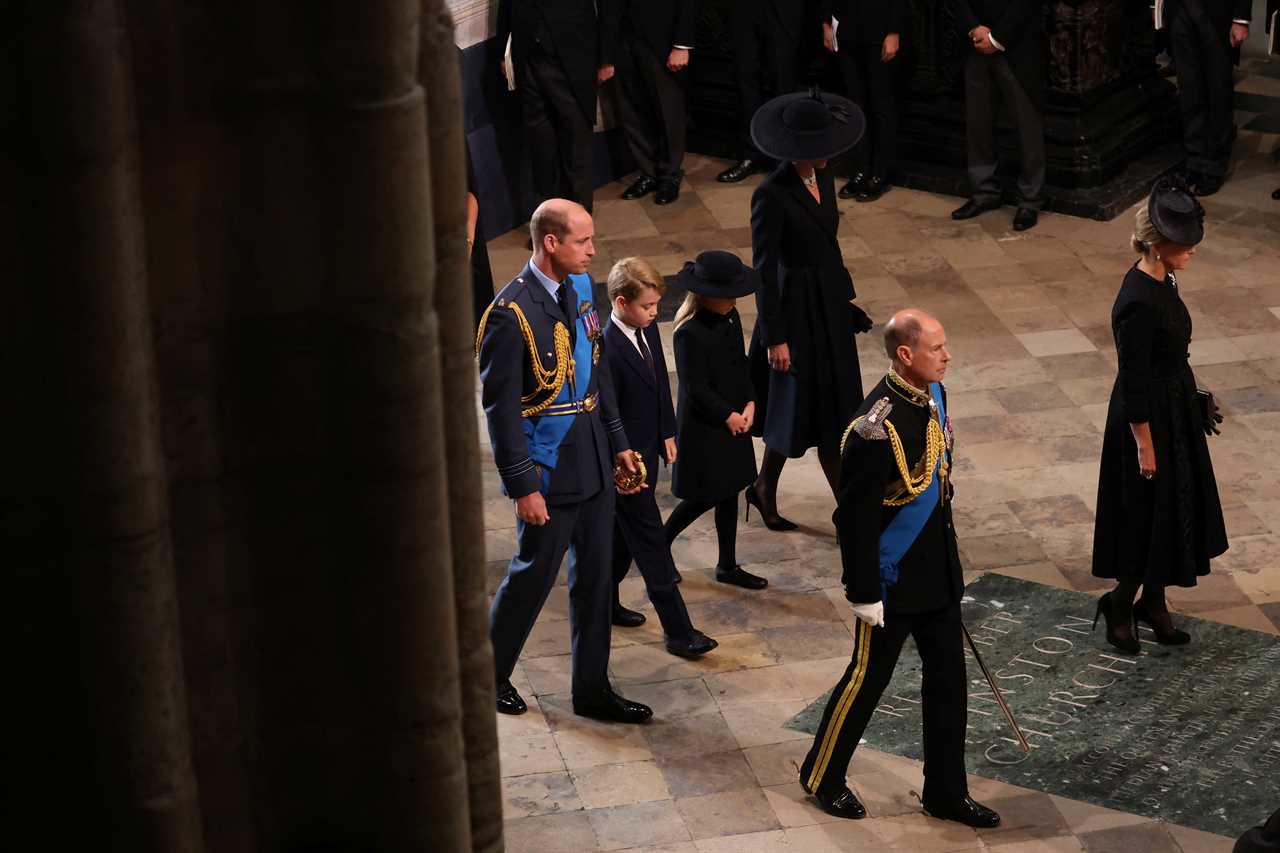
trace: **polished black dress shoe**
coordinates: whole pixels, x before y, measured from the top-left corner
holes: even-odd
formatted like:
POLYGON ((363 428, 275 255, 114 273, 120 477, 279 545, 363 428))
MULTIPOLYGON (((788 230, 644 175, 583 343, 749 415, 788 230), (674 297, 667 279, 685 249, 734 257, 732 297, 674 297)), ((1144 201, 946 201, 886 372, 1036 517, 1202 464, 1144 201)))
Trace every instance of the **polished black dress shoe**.
POLYGON ((607 721, 627 723, 643 723, 653 716, 652 708, 640 703, 632 702, 617 694, 611 688, 589 699, 573 698, 573 711, 578 715, 607 721))
POLYGON ((497 685, 496 698, 497 711, 504 714, 513 715, 524 714, 527 710, 527 705, 519 694, 508 680, 497 685))
POLYGON ((873 177, 867 181, 861 189, 854 197, 857 202, 864 203, 876 201, 889 191, 890 185, 885 178, 879 177, 873 177))
POLYGON ((655 177, 642 174, 639 178, 630 185, 623 193, 621 197, 625 200, 635 200, 641 198, 659 188, 659 183, 655 177))
POLYGON ((733 585, 752 590, 759 590, 768 586, 768 579, 747 572, 739 566, 724 568, 716 566, 715 578, 718 582, 733 585))
POLYGON ((670 204, 678 199, 680 190, 680 185, 678 180, 676 181, 663 181, 659 183, 656 191, 654 200, 656 205, 665 205, 670 204))
POLYGON ((1001 206, 1000 200, 996 198, 972 198, 951 213, 951 219, 956 220, 967 220, 989 211, 997 209, 1001 206))
POLYGON ((736 183, 742 181, 750 175, 763 169, 763 164, 751 158, 745 158, 733 166, 723 171, 717 175, 716 180, 722 183, 736 183))
POLYGON ((718 646, 718 642, 695 629, 689 638, 679 640, 668 638, 665 645, 668 652, 679 657, 691 659, 699 657, 713 650, 718 646))
POLYGON ((866 809, 847 786, 831 794, 819 791, 814 797, 826 813, 837 817, 849 819, 863 819, 866 815, 866 809))
POLYGON ((612 610, 612 625, 620 627, 637 627, 645 623, 646 619, 645 615, 637 611, 631 610, 619 604, 615 603, 612 610))
POLYGON ((1031 208, 1019 207, 1014 215, 1012 226, 1014 231, 1025 231, 1035 226, 1038 222, 1038 211, 1031 208))
POLYGON ((923 803, 925 811, 931 816, 939 819, 955 821, 976 828, 993 828, 999 826, 1001 819, 996 812, 976 802, 967 795, 960 799, 947 802, 923 803))
POLYGON ((864 187, 869 177, 862 172, 856 172, 838 192, 838 198, 847 199, 855 197, 864 187))

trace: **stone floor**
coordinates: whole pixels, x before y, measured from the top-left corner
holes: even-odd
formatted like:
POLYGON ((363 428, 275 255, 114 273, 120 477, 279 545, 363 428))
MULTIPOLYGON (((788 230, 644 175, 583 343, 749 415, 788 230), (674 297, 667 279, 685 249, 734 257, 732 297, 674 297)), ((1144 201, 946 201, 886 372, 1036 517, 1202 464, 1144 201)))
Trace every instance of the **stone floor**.
MULTIPOLYGON (((653 705, 656 719, 643 727, 608 725, 575 717, 568 706, 569 634, 563 576, 532 632, 513 680, 531 707, 524 717, 499 717, 507 844, 512 853, 638 849, 671 853, 912 850, 921 853, 995 849, 1005 853, 1230 851, 1232 840, 972 776, 973 794, 1002 812, 1003 827, 982 832, 924 817, 914 796, 922 786, 920 763, 863 749, 855 757, 848 778, 871 812, 862 822, 834 821, 805 800, 795 777, 809 737, 782 725, 831 686, 849 659, 852 617, 839 586, 839 561, 830 520, 833 501, 812 455, 787 466, 779 503, 801 530, 771 534, 756 520, 739 526, 739 560, 772 581, 767 592, 749 593, 714 583, 715 544, 709 516, 691 528, 673 548, 693 622, 722 645, 703 660, 691 663, 668 655, 636 572, 622 586, 626 603, 650 614, 645 627, 614 630, 611 678, 624 695, 653 705)), ((1084 592, 1102 588, 1088 573, 1101 427, 1116 361, 1108 324, 1112 299, 1133 257, 1128 249, 1131 216, 1104 223, 1047 214, 1029 233, 1010 231, 1010 208, 957 224, 946 215, 959 201, 898 188, 873 205, 841 201, 840 241, 862 305, 878 322, 908 304, 934 311, 947 326, 954 359, 947 381, 957 434, 956 525, 969 577, 996 572, 1084 592)), ((1211 445, 1232 547, 1197 589, 1170 591, 1175 610, 1255 630, 1280 633, 1280 467, 1269 443, 1280 438, 1280 206, 1270 198, 1280 173, 1267 156, 1280 136, 1246 128, 1280 96, 1280 79, 1256 73, 1244 80, 1236 169, 1224 191, 1207 200, 1208 238, 1179 283, 1196 325, 1191 357, 1199 379, 1216 392, 1228 420, 1211 445)), ((595 276, 603 278, 616 258, 642 254, 668 275, 702 249, 731 249, 749 261, 748 201, 757 178, 730 188, 713 182, 724 163, 691 155, 682 198, 670 207, 616 200, 623 183, 597 192, 595 276)), ((485 470, 488 573, 495 586, 514 544, 513 515, 488 458, 485 470)), ((527 259, 523 233, 513 232, 490 243, 495 281, 508 281, 527 259)), ((885 366, 877 329, 859 339, 865 382, 874 382, 885 366)), ((664 471, 657 493, 664 512, 673 505, 664 471)), ((749 298, 739 305, 748 327, 756 310, 749 298)))

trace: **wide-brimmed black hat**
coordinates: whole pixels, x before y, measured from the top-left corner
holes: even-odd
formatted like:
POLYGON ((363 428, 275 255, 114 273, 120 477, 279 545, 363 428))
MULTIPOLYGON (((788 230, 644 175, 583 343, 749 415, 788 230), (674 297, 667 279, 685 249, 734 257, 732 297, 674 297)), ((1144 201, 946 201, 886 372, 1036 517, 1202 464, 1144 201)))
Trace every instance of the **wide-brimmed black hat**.
POLYGON ((1157 182, 1152 191, 1148 203, 1148 215, 1153 226, 1165 240, 1171 243, 1188 246, 1198 245, 1203 239, 1205 210, 1199 201, 1190 191, 1173 179, 1165 178, 1157 182))
POLYGON ((852 147, 861 139, 867 124, 863 112, 854 102, 842 96, 819 92, 815 87, 806 92, 792 93, 776 97, 762 105, 751 119, 751 137, 756 147, 767 156, 784 161, 828 160, 852 147))
POLYGON ((688 291, 704 296, 716 298, 740 298, 752 293, 758 288, 758 274, 753 268, 744 264, 735 254, 724 251, 713 250, 700 253, 694 261, 686 262, 676 277, 677 283, 688 291))

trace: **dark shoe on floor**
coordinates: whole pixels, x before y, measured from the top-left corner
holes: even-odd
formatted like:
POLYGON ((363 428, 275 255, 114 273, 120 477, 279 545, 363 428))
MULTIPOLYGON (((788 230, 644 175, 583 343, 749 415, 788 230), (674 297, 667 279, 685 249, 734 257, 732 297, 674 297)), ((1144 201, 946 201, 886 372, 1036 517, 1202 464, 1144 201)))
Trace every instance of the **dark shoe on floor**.
POLYGON ((1012 226, 1014 231, 1025 231, 1035 226, 1038 222, 1038 211, 1031 208, 1019 207, 1014 215, 1012 226))
POLYGON ((755 590, 763 589, 768 586, 768 580, 745 571, 739 566, 724 568, 717 566, 715 576, 718 582, 737 586, 748 589, 755 590))
POLYGON ((674 569, 674 582, 679 585, 683 579, 682 575, 678 569, 674 569))
POLYGON ((823 810, 833 816, 849 819, 863 819, 866 815, 866 809, 847 786, 831 794, 827 794, 820 791, 814 796, 823 810))
POLYGON ((744 494, 746 505, 744 521, 749 521, 751 506, 756 508, 767 528, 772 531, 786 532, 798 529, 798 525, 776 513, 771 516, 766 513, 762 500, 753 485, 748 485, 745 490, 744 494))
POLYGON ((667 205, 677 200, 679 196, 680 188, 679 180, 669 181, 663 181, 659 183, 655 195, 655 204, 660 205, 667 205))
POLYGON ((508 680, 498 685, 496 693, 497 705, 497 711, 504 714, 513 715, 524 714, 527 710, 527 705, 508 680))
POLYGON ((989 211, 997 209, 1001 206, 1000 200, 996 198, 972 198, 951 213, 951 219, 956 220, 967 220, 989 211))
POLYGON ((1166 605, 1161 608, 1150 606, 1140 598, 1133 606, 1134 622, 1148 625, 1154 632, 1158 643, 1162 645, 1185 645, 1191 641, 1191 636, 1186 632, 1174 627, 1166 605))
POLYGON ((1224 183, 1224 177, 1218 176, 1201 174, 1196 177, 1190 188, 1193 194, 1199 197, 1208 196, 1215 194, 1221 189, 1224 183))
POLYGON ((955 821, 976 828, 993 828, 1000 825, 1000 817, 996 812, 976 802, 967 795, 962 798, 948 802, 923 803, 925 811, 931 816, 939 819, 955 821))
POLYGON ((745 158, 733 166, 723 171, 717 175, 716 180, 722 183, 736 183, 742 181, 750 175, 763 169, 763 164, 751 158, 745 158))
POLYGON ((863 188, 868 180, 868 176, 861 172, 856 172, 838 192, 838 198, 847 199, 855 197, 863 188))
POLYGON ((670 654, 689 659, 697 658, 713 650, 718 646, 718 642, 695 629, 689 638, 678 640, 668 638, 665 645, 667 650, 670 654))
POLYGON ((1140 653, 1140 645, 1136 637, 1136 627, 1133 621, 1133 608, 1124 608, 1119 599, 1113 598, 1113 591, 1102 595, 1098 602, 1091 630, 1095 629, 1100 616, 1105 618, 1105 633, 1107 642, 1118 650, 1135 656, 1140 653))
POLYGON ((890 185, 885 178, 876 176, 866 182, 862 189, 856 194, 855 198, 857 202, 864 203, 876 201, 889 191, 890 185))
POLYGON ((627 700, 609 688, 601 693, 588 699, 573 698, 573 710, 576 715, 615 722, 628 723, 641 723, 650 719, 653 714, 652 709, 645 705, 627 700))
POLYGON ((646 623, 646 618, 644 614, 627 608, 618 603, 614 603, 612 611, 612 625, 620 627, 637 627, 646 623))
POLYGON ((630 185, 622 194, 621 198, 625 200, 635 200, 641 198, 659 188, 658 180, 652 176, 642 174, 639 178, 630 185))
POLYGON ((1273 200, 1280 200, 1280 188, 1272 192, 1271 196, 1273 200))

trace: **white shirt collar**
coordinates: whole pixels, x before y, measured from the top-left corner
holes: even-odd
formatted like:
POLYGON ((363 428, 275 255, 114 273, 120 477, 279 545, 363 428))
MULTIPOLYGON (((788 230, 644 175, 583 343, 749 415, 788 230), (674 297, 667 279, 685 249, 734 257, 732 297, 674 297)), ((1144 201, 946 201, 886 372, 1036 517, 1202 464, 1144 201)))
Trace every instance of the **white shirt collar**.
POLYGON ((561 284, 548 276, 541 270, 532 257, 529 263, 530 270, 543 286, 546 291, 555 299, 559 299, 559 291, 561 284))

